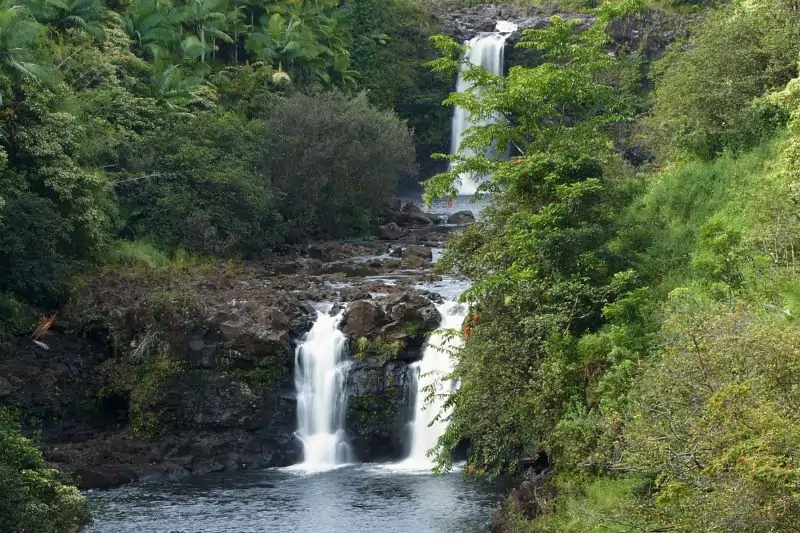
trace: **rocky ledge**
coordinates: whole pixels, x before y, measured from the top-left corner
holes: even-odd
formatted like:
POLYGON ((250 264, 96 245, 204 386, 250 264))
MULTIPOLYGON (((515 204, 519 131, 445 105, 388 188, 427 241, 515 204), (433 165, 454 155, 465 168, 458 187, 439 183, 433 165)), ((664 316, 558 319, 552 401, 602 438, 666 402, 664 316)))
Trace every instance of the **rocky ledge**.
POLYGON ((88 281, 42 337, 16 339, 9 355, 0 358, 0 401, 20 408, 29 431, 39 430, 45 458, 56 468, 76 475, 83 488, 107 488, 131 481, 160 478, 175 479, 191 474, 289 465, 301 459, 301 444, 296 437, 296 404, 293 378, 295 349, 315 317, 314 302, 329 301, 347 307, 342 327, 348 338, 352 362, 347 379, 348 401, 346 424, 357 459, 367 461, 401 457, 405 429, 411 415, 409 364, 420 359, 426 336, 438 326, 437 296, 418 286, 432 278, 427 271, 436 250, 450 231, 474 220, 470 213, 461 213, 448 223, 408 205, 387 207, 384 224, 395 224, 400 230, 388 240, 311 243, 265 261, 109 273, 88 281))
MULTIPOLYGON (((536 52, 528 49, 517 49, 514 45, 519 41, 522 31, 529 29, 540 29, 549 25, 551 16, 557 15, 566 19, 578 21, 580 28, 587 28, 594 20, 594 16, 586 13, 568 12, 551 7, 519 7, 511 5, 488 3, 465 7, 446 2, 437 5, 434 15, 443 32, 460 42, 469 40, 481 33, 494 31, 497 21, 511 21, 520 29, 508 38, 505 57, 507 66, 519 64, 530 65, 536 62, 536 52)), ((677 13, 655 8, 644 8, 638 12, 614 21, 607 29, 613 51, 624 49, 640 53, 648 61, 656 60, 666 51, 667 45, 685 34, 692 15, 677 13)))

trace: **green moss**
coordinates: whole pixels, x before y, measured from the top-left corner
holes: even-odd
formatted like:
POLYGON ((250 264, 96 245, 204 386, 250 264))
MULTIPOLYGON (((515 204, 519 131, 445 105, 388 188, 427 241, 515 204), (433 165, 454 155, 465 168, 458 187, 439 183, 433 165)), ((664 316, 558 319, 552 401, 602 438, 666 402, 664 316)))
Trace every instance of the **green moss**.
POLYGON ((164 429, 161 420, 161 411, 157 408, 159 401, 163 398, 166 391, 165 386, 177 375, 181 374, 185 368, 184 362, 176 359, 167 352, 163 351, 150 358, 144 359, 136 368, 136 373, 130 393, 131 417, 131 427, 134 434, 143 438, 153 438, 162 433, 164 429))
POLYGON ((370 396, 354 397, 349 399, 347 407, 347 416, 349 423, 364 427, 382 427, 396 418, 398 406, 396 402, 386 396, 376 395, 368 395, 370 396))
MULTIPOLYGON (((280 380, 288 371, 285 365, 278 361, 275 357, 267 356, 260 360, 254 367, 246 369, 240 368, 232 368, 222 371, 225 375, 233 379, 246 383, 252 391, 259 394, 271 390, 277 389, 280 380)), ((223 358, 223 365, 230 365, 230 358, 223 358)))
POLYGON ((379 337, 374 339, 369 339, 365 337, 360 337, 356 343, 355 351, 351 356, 357 360, 363 360, 369 357, 376 357, 384 359, 389 359, 398 355, 406 345, 402 341, 398 340, 389 342, 379 337))
POLYGON ((148 410, 144 410, 136 405, 131 412, 131 429, 134 435, 140 438, 147 439, 153 439, 164 433, 164 427, 160 419, 162 413, 148 410))

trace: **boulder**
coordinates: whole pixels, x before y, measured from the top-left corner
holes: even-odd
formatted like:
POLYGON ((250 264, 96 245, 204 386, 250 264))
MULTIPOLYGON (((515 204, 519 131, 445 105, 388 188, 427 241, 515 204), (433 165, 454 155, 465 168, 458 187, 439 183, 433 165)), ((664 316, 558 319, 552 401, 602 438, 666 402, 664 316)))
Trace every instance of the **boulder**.
POLYGON ((466 211, 460 211, 452 214, 448 217, 447 222, 448 224, 463 225, 474 223, 475 218, 472 212, 464 210, 466 211))
POLYGON ((406 202, 400 210, 401 213, 408 214, 425 215, 424 211, 416 204, 413 202, 406 202))
POLYGON ((400 213, 396 218, 398 223, 403 226, 429 226, 435 224, 431 217, 423 213, 400 213))
POLYGON ((131 482, 137 478, 137 474, 131 467, 124 465, 100 465, 102 466, 91 467, 80 469, 75 472, 78 478, 78 486, 82 489, 107 489, 131 482))
POLYGON ((368 300, 358 300, 349 304, 343 320, 344 330, 356 339, 363 337, 368 337, 375 334, 378 330, 389 322, 385 312, 380 306, 373 302, 368 300))
POLYGON ((418 257, 424 259, 428 261, 431 261, 433 257, 432 251, 429 247, 422 245, 411 245, 406 247, 403 251, 403 258, 418 257))
MULTIPOLYGON (((438 328, 441 319, 441 315, 433 302, 419 294, 404 294, 390 300, 385 306, 386 312, 391 322, 382 328, 380 332, 382 338, 388 341, 401 341, 406 348, 417 348, 422 346, 430 333, 438 328)), ((418 360, 421 356, 420 350, 407 350, 397 354, 399 358, 418 360)))
POLYGON ((400 238, 403 234, 402 230, 396 222, 388 222, 390 223, 379 226, 378 231, 379 238, 387 240, 396 240, 400 238))
POLYGON ((415 269, 425 268, 430 265, 433 257, 431 249, 423 245, 408 245, 403 252, 403 263, 405 267, 415 269))

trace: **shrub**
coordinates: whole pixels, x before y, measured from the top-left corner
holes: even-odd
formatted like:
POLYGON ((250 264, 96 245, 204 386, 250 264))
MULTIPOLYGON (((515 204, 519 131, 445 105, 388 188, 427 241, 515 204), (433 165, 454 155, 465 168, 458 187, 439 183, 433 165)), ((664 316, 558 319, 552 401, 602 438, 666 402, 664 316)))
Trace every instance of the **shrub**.
POLYGON ((20 434, 20 427, 15 417, 7 408, 0 406, 0 500, 0 531, 24 533, 74 533, 91 521, 86 501, 76 488, 60 482, 57 471, 45 468, 42 456, 29 440, 20 434))
POLYGON ((299 94, 287 98, 274 107, 268 118, 267 142, 264 148, 262 163, 264 175, 271 189, 280 191, 282 199, 280 211, 287 222, 292 239, 315 234, 337 236, 366 230, 382 205, 392 194, 400 175, 413 169, 414 150, 409 129, 394 115, 371 107, 363 94, 353 98, 335 92, 310 96, 299 94))
POLYGON ((135 150, 130 163, 137 177, 119 184, 116 188, 128 219, 122 221, 123 233, 153 237, 157 245, 168 250, 181 247, 191 252, 224 255, 256 255, 262 250, 282 241, 282 225, 274 207, 276 196, 256 171, 265 132, 264 123, 244 119, 232 113, 209 113, 199 114, 166 129, 149 134, 135 150))
POLYGON ((766 101, 756 99, 769 89, 782 87, 794 76, 800 45, 800 18, 791 9, 773 2, 759 1, 750 6, 731 5, 714 13, 697 28, 694 35, 657 64, 657 81, 654 93, 652 114, 646 125, 655 132, 653 144, 658 152, 667 157, 676 157, 686 153, 708 159, 726 149, 741 150, 753 146, 773 135, 776 129, 784 125, 788 116, 766 101))

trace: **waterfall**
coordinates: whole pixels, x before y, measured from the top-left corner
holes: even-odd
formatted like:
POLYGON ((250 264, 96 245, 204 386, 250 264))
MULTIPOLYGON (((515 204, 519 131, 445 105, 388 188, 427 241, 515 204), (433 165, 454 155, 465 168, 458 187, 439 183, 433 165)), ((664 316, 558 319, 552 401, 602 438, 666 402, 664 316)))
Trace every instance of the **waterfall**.
POLYGON ((351 459, 343 425, 346 405, 346 337, 338 328, 345 310, 334 316, 330 315, 330 305, 326 310, 319 311, 315 323, 296 350, 295 363, 295 384, 298 407, 298 437, 302 441, 304 450, 304 467, 318 469, 345 463, 351 459))
MULTIPOLYGON (((465 43, 468 47, 465 58, 469 63, 487 68, 491 72, 498 75, 502 75, 503 71, 505 43, 510 34, 517 29, 515 24, 499 20, 494 33, 482 33, 465 43)), ((469 112, 457 106, 454 111, 452 126, 451 149, 452 155, 458 153, 466 130, 472 126, 489 124, 494 121, 490 119, 474 123, 470 119, 469 112)), ((471 195, 475 193, 480 182, 479 177, 468 174, 461 174, 458 190, 459 195, 471 195)), ((467 67, 462 65, 462 71, 459 75, 456 88, 457 92, 463 92, 469 89, 473 83, 463 78, 463 70, 467 67)), ((470 150, 461 150, 462 154, 468 155, 474 152, 470 150)))
MULTIPOLYGON (((408 469, 430 470, 433 466, 433 461, 427 457, 428 451, 432 449, 446 429, 447 425, 446 417, 448 413, 444 409, 445 394, 453 390, 453 384, 442 378, 453 370, 454 362, 450 356, 450 351, 461 344, 460 338, 456 336, 449 339, 436 331, 429 339, 424 351, 422 360, 412 365, 416 388, 416 393, 411 434, 411 448, 408 458, 400 465, 408 469), (431 402, 426 402, 430 388, 438 386, 431 402), (440 420, 435 418, 440 414, 440 420)), ((452 300, 437 306, 442 318, 439 329, 460 329, 467 313, 467 306, 452 300)))

